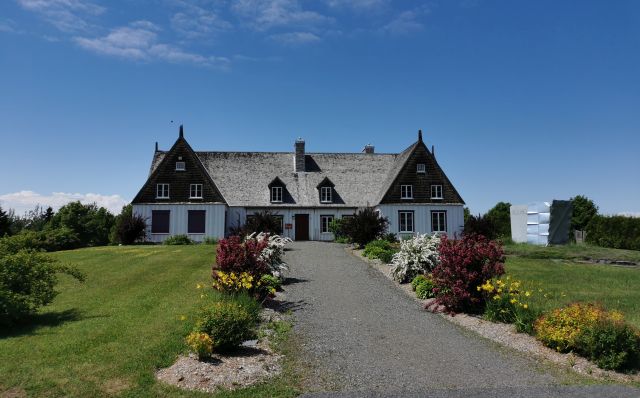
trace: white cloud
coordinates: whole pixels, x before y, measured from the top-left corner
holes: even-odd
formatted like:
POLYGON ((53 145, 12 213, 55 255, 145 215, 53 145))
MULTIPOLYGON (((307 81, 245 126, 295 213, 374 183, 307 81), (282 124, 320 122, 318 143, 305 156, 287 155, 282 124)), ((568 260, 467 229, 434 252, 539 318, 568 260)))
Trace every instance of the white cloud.
POLYGON ((209 10, 191 3, 181 2, 181 10, 171 17, 171 27, 182 36, 188 39, 193 39, 208 38, 225 31, 232 29, 232 24, 221 17, 213 10, 209 10))
POLYGON ((22 31, 17 28, 17 25, 13 20, 9 19, 3 19, 5 20, 0 20, 0 32, 11 33, 23 33, 22 31))
POLYGON ((300 45, 318 42, 322 39, 313 33, 307 32, 288 32, 290 33, 275 34, 270 36, 270 40, 271 39, 285 45, 300 45))
POLYGON ((74 193, 54 192, 49 195, 45 195, 32 191, 20 191, 16 192, 0 195, 0 204, 4 210, 13 208, 17 215, 23 215, 26 211, 33 210, 38 205, 45 207, 51 206, 55 210, 72 201, 79 201, 85 204, 95 203, 99 206, 106 208, 115 214, 119 214, 122 207, 129 202, 119 195, 106 195, 91 193, 82 194, 80 193, 74 193))
POLYGON ((405 35, 417 32, 422 30, 424 26, 420 19, 429 13, 430 9, 426 6, 422 6, 411 10, 404 11, 397 15, 387 24, 382 29, 383 32, 393 35, 405 35))
POLYGON ((356 11, 377 11, 384 8, 389 4, 389 0, 328 0, 327 3, 330 7, 341 8, 350 8, 356 11))
POLYGON ((147 61, 160 60, 175 63, 188 63, 225 69, 229 67, 230 61, 227 57, 204 56, 199 54, 188 52, 170 44, 158 43, 158 32, 160 28, 148 21, 137 21, 125 26, 113 29, 106 36, 95 38, 75 37, 74 41, 83 48, 96 53, 140 61, 147 61))
POLYGON ((628 212, 624 212, 618 213, 618 215, 625 216, 629 217, 640 218, 640 212, 634 212, 626 211, 628 212))
POLYGON ((87 30, 91 27, 90 23, 86 20, 88 17, 101 15, 106 9, 87 0, 17 0, 20 5, 25 9, 34 12, 38 14, 58 29, 65 32, 82 31, 87 30))
POLYGON ((275 27, 303 26, 308 28, 312 26, 333 22, 333 18, 328 17, 317 12, 303 9, 298 0, 236 0, 231 7, 233 11, 247 22, 248 26, 257 31, 263 31, 275 27))

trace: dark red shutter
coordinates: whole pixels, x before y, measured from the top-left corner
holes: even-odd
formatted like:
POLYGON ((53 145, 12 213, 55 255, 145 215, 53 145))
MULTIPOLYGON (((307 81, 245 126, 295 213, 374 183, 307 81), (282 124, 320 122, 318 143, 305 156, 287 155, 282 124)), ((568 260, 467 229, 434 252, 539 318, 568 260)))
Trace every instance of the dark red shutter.
POLYGON ((205 234, 205 228, 206 210, 188 210, 188 233, 193 234, 205 234))
POLYGON ((170 210, 152 210, 152 220, 151 233, 169 233, 170 229, 170 210))

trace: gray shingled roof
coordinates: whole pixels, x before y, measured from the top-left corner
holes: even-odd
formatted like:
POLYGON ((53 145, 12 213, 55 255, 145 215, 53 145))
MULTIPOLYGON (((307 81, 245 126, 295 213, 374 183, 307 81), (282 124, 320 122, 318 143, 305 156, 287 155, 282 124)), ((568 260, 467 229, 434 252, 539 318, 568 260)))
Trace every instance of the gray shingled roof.
MULTIPOLYGON (((313 171, 294 173, 294 154, 290 152, 195 152, 226 200, 229 206, 264 207, 282 206, 287 207, 293 206, 308 207, 322 206, 333 207, 362 207, 379 203, 380 198, 385 192, 404 162, 410 147, 407 151, 397 154, 333 153, 306 153, 307 170, 313 171), (286 185, 286 189, 291 196, 291 203, 275 204, 270 202, 270 192, 267 186, 277 177, 286 185), (334 203, 321 205, 317 186, 327 176, 335 186, 334 203)), ((166 153, 161 151, 154 156, 151 169, 155 169, 166 153)))

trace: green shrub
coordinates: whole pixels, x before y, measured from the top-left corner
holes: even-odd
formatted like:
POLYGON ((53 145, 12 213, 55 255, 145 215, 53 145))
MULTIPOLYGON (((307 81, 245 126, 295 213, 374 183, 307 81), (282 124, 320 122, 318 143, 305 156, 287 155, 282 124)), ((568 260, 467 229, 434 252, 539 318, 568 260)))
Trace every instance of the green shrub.
POLYGON ((190 245, 194 243, 187 235, 174 235, 164 240, 163 244, 166 245, 190 245))
POLYGON ((348 237, 350 241, 361 247, 365 246, 366 244, 383 236, 387 230, 388 224, 387 218, 381 217, 380 214, 371 207, 367 207, 359 211, 352 217, 342 219, 341 226, 344 235, 348 237))
POLYGON ((416 295, 419 299, 426 299, 435 297, 435 293, 432 291, 435 286, 431 278, 426 276, 416 287, 415 291, 416 295))
POLYGON ((218 238, 214 237, 206 236, 201 243, 209 245, 214 245, 218 243, 218 238))
POLYGON ((53 229, 65 227, 77 234, 82 247, 107 245, 109 243, 111 231, 115 223, 115 217, 105 207, 98 207, 95 203, 91 204, 83 204, 78 201, 69 203, 62 207, 53 215, 49 224, 49 228, 53 229))
POLYGON ((10 324, 23 319, 34 313, 41 307, 50 303, 57 294, 55 287, 58 273, 66 273, 80 281, 84 281, 84 276, 77 269, 59 264, 47 254, 24 250, 13 254, 4 252, 0 254, 0 324, 10 324))
POLYGON ((596 363, 600 368, 614 370, 630 370, 638 368, 638 361, 640 358, 640 342, 639 331, 627 324, 621 320, 613 320, 605 318, 584 329, 578 336, 576 340, 577 351, 582 355, 596 363))
POLYGON ((387 241, 391 243, 398 243, 399 241, 397 235, 394 233, 387 233, 383 235, 382 239, 387 241))
POLYGON ((256 300, 245 294, 241 294, 225 297, 221 294, 216 294, 213 301, 209 301, 201 308, 196 321, 196 331, 209 335, 213 341, 215 348, 222 351, 227 351, 232 350, 238 347, 245 341, 255 337, 256 329, 259 319, 260 304, 256 300))
POLYGON ((124 206, 120 214, 115 218, 115 224, 112 229, 111 238, 111 242, 115 244, 131 245, 137 242, 145 242, 147 226, 145 218, 137 214, 133 214, 133 209, 131 204, 124 206))
POLYGON ((534 333, 534 324, 538 318, 543 314, 540 308, 544 308, 544 302, 548 294, 542 294, 542 289, 527 289, 521 281, 512 279, 508 276, 505 278, 495 278, 487 281, 477 288, 485 295, 485 305, 484 318, 494 322, 511 323, 515 326, 517 331, 532 334, 534 333))
POLYGON ((349 243, 349 240, 345 233, 343 228, 344 222, 348 219, 343 217, 339 219, 335 218, 330 222, 329 226, 329 230, 334 236, 334 240, 338 243, 349 243))
POLYGON ((366 245, 364 250, 363 255, 371 259, 379 259, 385 263, 390 263, 393 256, 398 250, 394 248, 392 244, 387 240, 377 240, 370 242, 366 245))
POLYGON ((415 291, 416 291, 417 286, 422 283, 429 278, 427 276, 423 274, 419 274, 413 278, 411 282, 412 290, 415 291))
POLYGON ((600 246, 605 247, 621 249, 640 250, 640 218, 627 217, 623 216, 605 216, 595 215, 591 220, 587 226, 586 242, 600 246))
POLYGON ((260 278, 261 288, 265 289, 269 292, 273 292, 281 290, 282 282, 280 279, 274 276, 269 274, 265 274, 260 278))
POLYGON ((11 236, 0 238, 0 251, 14 254, 22 250, 43 251, 51 252, 61 250, 70 250, 80 247, 81 243, 76 233, 65 227, 60 228, 49 229, 42 231, 37 231, 24 230, 18 234, 11 236))

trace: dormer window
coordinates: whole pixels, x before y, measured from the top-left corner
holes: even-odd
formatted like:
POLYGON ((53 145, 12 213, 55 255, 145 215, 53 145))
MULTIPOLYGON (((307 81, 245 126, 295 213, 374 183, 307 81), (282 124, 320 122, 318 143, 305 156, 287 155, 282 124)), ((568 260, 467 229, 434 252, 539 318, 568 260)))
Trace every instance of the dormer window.
POLYGON ((431 199, 443 199, 443 196, 442 185, 431 185, 431 199))
POLYGON ((184 161, 177 161, 176 164, 175 170, 178 171, 184 171, 186 170, 186 166, 184 161))
POLYGON ((426 165, 422 163, 418 163, 420 164, 417 164, 417 173, 420 174, 426 174, 426 165))
POLYGON ((401 185, 401 199, 413 199, 413 192, 412 185, 401 185))
POLYGON ((331 203, 332 201, 332 187, 328 186, 326 186, 320 188, 320 199, 321 203, 331 203))
POLYGON ((162 184, 157 184, 156 198, 159 199, 169 199, 169 184, 161 183, 162 184))
POLYGON ((282 203, 283 201, 283 187, 281 186, 272 186, 271 189, 271 202, 274 203, 282 203))

